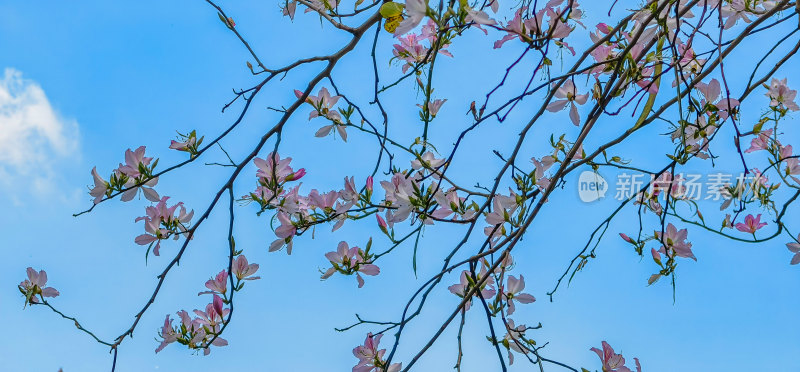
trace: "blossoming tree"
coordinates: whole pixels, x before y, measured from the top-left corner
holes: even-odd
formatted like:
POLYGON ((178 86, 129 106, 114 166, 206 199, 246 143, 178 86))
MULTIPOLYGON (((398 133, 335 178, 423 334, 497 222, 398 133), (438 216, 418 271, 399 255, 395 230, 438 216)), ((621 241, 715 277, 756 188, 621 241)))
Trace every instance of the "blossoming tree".
POLYGON ((363 236, 339 236, 340 244, 318 253, 322 279, 354 275, 358 288, 364 287, 399 250, 412 250, 415 259, 409 269, 417 272, 416 251, 426 243, 422 232, 451 224, 462 233, 439 251, 443 262, 436 272, 418 272, 417 291, 385 319, 363 319, 343 330, 365 334, 363 345, 354 345, 352 365, 331 368, 357 372, 410 371, 448 328, 459 329, 453 364, 459 372, 469 359, 462 351, 461 331, 470 323, 487 324, 486 346, 497 355, 497 371, 528 362, 540 370, 642 371, 638 358, 626 359, 603 340, 579 350, 596 353, 601 361, 593 366, 576 366, 568 360, 550 360, 531 320, 517 318, 517 308, 536 305, 524 272, 515 269, 515 253, 526 245, 524 238, 546 208, 569 208, 550 201, 581 171, 621 170, 645 176, 646 181, 621 200, 611 214, 586 231, 586 241, 547 293, 552 302, 555 293, 599 255, 597 251, 612 222, 625 209, 638 217, 618 234, 653 272, 641 282, 669 281, 674 291, 676 271, 702 258, 702 248, 691 243, 691 231, 706 231, 725 239, 788 247, 787 264, 800 264, 800 235, 788 222, 798 218, 795 203, 800 195, 800 158, 781 126, 799 108, 791 82, 781 76, 800 47, 797 37, 800 3, 787 0, 653 0, 608 3, 608 16, 589 15, 577 0, 523 1, 380 1, 290 0, 280 4, 287 23, 298 17, 319 17, 325 32, 346 34, 348 39, 331 54, 301 56, 286 66, 274 67, 250 46, 234 20, 219 4, 207 0, 221 23, 252 57, 245 63, 254 83, 249 88, 237 90, 222 110, 239 110, 234 121, 216 133, 199 134, 192 128, 175 128, 186 133, 159 148, 128 149, 118 167, 103 161, 91 170, 90 206, 76 217, 115 202, 141 203, 144 209, 142 234, 125 239, 165 266, 129 327, 114 338, 101 338, 58 309, 58 279, 29 267, 20 288, 26 306, 47 308, 66 318, 113 353, 113 372, 117 355, 138 328, 159 336, 154 351, 181 347, 207 354, 221 346, 236 347, 236 340, 224 338, 227 326, 238 321, 233 312, 235 297, 253 295, 244 288, 266 274, 244 255, 259 248, 277 254, 308 248, 314 231, 328 227, 335 236, 343 224, 367 224, 374 233, 363 236), (228 215, 226 260, 204 285, 199 301, 164 317, 163 324, 139 324, 155 301, 165 301, 161 288, 178 266, 212 214, 228 215), (283 145, 281 137, 290 119, 307 114, 319 137, 333 137, 349 146, 375 146, 374 166, 368 169, 336 168, 344 181, 341 188, 323 191, 299 182, 314 168, 293 162, 291 155, 299 149, 283 145), (518 57, 510 64, 491 66, 503 75, 491 90, 463 93, 483 97, 462 108, 450 97, 437 96, 435 87, 451 82, 437 80, 438 69, 464 62, 447 48, 469 35, 518 57), (280 116, 242 159, 229 156, 219 141, 238 135, 236 130, 264 88, 308 64, 319 71, 303 85, 283 91, 294 103, 277 110, 280 116), (201 174, 207 166, 222 166, 228 172, 208 205, 187 208, 177 195, 164 196, 157 191, 159 179, 170 177, 176 169, 192 167, 201 174), (499 161, 489 178, 456 171, 461 153, 480 150, 461 145, 480 128, 519 132, 514 143, 486 144, 487 155, 499 161), (688 168, 712 171, 724 157, 733 157, 745 177, 718 184, 719 202, 694 199, 682 172, 688 168), (372 97, 362 103, 338 88, 337 66, 348 56, 366 50, 374 68, 359 83, 372 97), (237 247, 234 217, 239 214, 268 220, 275 238, 259 247, 237 247), (413 136, 395 135, 387 92, 417 96, 418 123, 401 123, 415 131, 413 136), (443 322, 425 340, 403 343, 416 319, 425 312, 440 312, 443 322), (726 65, 727 57, 752 38, 769 41, 750 64, 726 65), (652 169, 637 164, 643 149, 657 142, 671 145, 671 154, 646 156, 661 163, 652 169), (183 151, 186 160, 165 166, 154 157, 165 151, 183 151), (460 122, 441 123, 436 116, 445 109, 467 113, 460 122), (426 306, 433 294, 452 296, 449 309, 426 306), (432 138, 432 127, 447 125, 450 136, 432 138), (401 78, 388 81, 381 78, 386 69, 400 69, 401 78), (377 58, 376 50, 391 50, 393 66, 377 58), (399 360, 397 349, 414 347, 409 359, 399 360), (597 128, 603 118, 614 118, 614 127, 597 128), (517 111, 530 109, 525 120, 515 123, 517 111), (542 126, 549 135, 543 140, 532 133, 542 126), (660 136, 644 130, 658 126, 660 136), (639 151, 625 153, 629 142, 639 151), (520 74, 528 80, 510 79, 520 74))

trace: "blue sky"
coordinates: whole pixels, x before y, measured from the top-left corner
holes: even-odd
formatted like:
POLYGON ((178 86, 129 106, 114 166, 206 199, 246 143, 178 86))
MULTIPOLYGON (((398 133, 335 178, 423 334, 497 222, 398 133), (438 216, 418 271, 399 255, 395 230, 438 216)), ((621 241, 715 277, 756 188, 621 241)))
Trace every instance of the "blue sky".
MULTIPOLYGON (((183 154, 166 149, 176 131, 196 130, 211 139, 233 121, 240 105, 222 115, 219 108, 231 98, 231 88, 248 88, 257 82, 244 67, 249 56, 204 1, 83 2, 79 5, 53 1, 23 2, 0 0, 0 69, 21 73, 23 87, 46 94, 49 124, 5 145, 26 155, 25 161, 0 156, 0 244, 7 254, 0 264, 0 307, 6 340, 0 348, 0 362, 7 371, 107 371, 112 360, 106 349, 45 308, 25 308, 16 287, 28 266, 47 270, 51 284, 62 292, 52 303, 104 339, 111 340, 126 329, 155 286, 155 277, 178 247, 171 242, 145 264, 144 249, 132 242, 142 229, 133 219, 143 214, 146 201, 105 203, 90 214, 75 218, 71 214, 89 207, 90 168, 106 175, 122 161, 124 149, 145 145, 163 166, 183 160, 183 154)), ((605 339, 628 358, 639 357, 646 371, 799 370, 800 331, 793 311, 800 306, 798 268, 790 266, 785 236, 766 244, 751 245, 722 240, 695 229, 688 233, 699 261, 680 262, 676 302, 666 281, 647 287, 646 280, 656 267, 647 259, 641 260, 615 233, 636 230, 635 210, 626 210, 612 225, 594 260, 549 303, 546 293, 601 219, 615 207, 614 200, 580 203, 574 179, 555 193, 516 252, 517 274, 523 274, 536 303, 517 308, 516 323, 544 324, 533 338, 549 343, 542 355, 594 371, 601 364, 589 349, 605 339)), ((156 332, 166 314, 203 307, 207 300, 196 296, 206 280, 226 264, 226 212, 222 208, 209 219, 133 335, 120 349, 117 371, 205 371, 247 368, 272 371, 347 371, 357 362, 350 352, 371 329, 363 326, 341 334, 332 328, 352 324, 355 313, 373 320, 397 320, 408 296, 439 267, 462 228, 441 225, 426 229, 417 259, 419 279, 411 272, 411 245, 398 250, 360 290, 351 276, 319 281, 319 269, 328 266, 323 256, 341 240, 362 246, 373 235, 377 249, 389 243, 378 236, 372 221, 348 224, 334 234, 324 227, 297 240, 292 256, 265 250, 274 237, 267 216, 256 217, 254 206, 237 208, 236 241, 251 261, 259 263, 262 280, 250 283, 237 299, 234 321, 225 333, 230 345, 203 357, 174 345, 155 355, 156 332)), ((495 52, 490 44, 501 36, 473 31, 449 48, 456 59, 442 58, 435 96, 449 99, 431 127, 431 139, 442 151, 452 148, 452 134, 470 123, 463 114, 471 101, 481 99, 487 87, 499 81, 503 69, 498 64, 509 63, 522 51, 511 46, 495 52)), ((223 6, 269 66, 281 66, 296 58, 332 52, 347 40, 311 16, 298 14, 293 24, 280 16, 277 4, 224 2, 223 6)), ((294 158, 293 165, 307 168, 303 191, 339 189, 346 173, 361 183, 372 168, 374 139, 351 132, 350 143, 313 137, 321 122, 306 120, 306 108, 287 124, 280 152, 294 158)), ((506 123, 488 123, 467 140, 454 162, 453 174, 460 179, 488 182, 501 163, 486 146, 508 153, 519 130, 541 101, 532 96, 506 123)), ((261 92, 244 122, 223 145, 240 160, 279 116, 267 108, 292 104, 292 89, 300 87, 322 67, 314 65, 300 69, 261 92)), ((160 179, 158 191, 201 211, 228 175, 227 169, 197 164, 160 179)), ((423 344, 458 302, 445 288, 458 279, 455 272, 434 293, 421 317, 406 331, 397 359, 404 362, 423 344)), ((369 43, 362 44, 334 70, 338 86, 352 99, 364 102, 372 95, 369 43)), ((409 142, 420 133, 413 84, 409 81, 384 98, 392 117, 391 134, 409 142)), ((484 337, 489 333, 481 313, 472 309, 466 330, 464 371, 496 370, 496 355, 484 337)), ((655 168, 669 161, 662 155, 671 151, 662 127, 647 129, 617 151, 624 157, 635 157, 639 166, 655 168)), ((578 135, 563 111, 536 125, 524 156, 542 156, 550 132, 578 135)), ((417 365, 420 371, 451 370, 456 358, 454 325, 417 365)), ((391 39, 381 32, 379 69, 384 78, 400 76, 399 66, 389 64, 391 39)), ((625 129, 622 117, 597 123, 598 138, 587 142, 587 149, 625 129)), ((752 51, 763 46, 752 41, 731 57, 728 69, 753 65, 752 51)), ((254 166, 236 183, 236 195, 243 195, 255 186, 254 166)), ((606 20, 604 7, 590 3, 587 26, 606 20)), ((758 90, 752 100, 760 105, 742 119, 753 122, 766 103, 758 90)), ((783 124, 788 139, 798 139, 797 121, 791 118, 783 124)), ((717 170, 736 172, 736 161, 720 161, 717 170)), ((785 67, 778 75, 800 83, 797 72, 785 67)), ((577 30, 576 47, 588 40, 585 30, 577 30)), ((208 161, 222 161, 222 153, 212 151, 208 161)), ((791 211, 786 221, 797 221, 797 211, 791 211)), ((743 81, 734 74, 731 81, 741 87, 743 81)), ((729 143, 717 151, 730 155, 729 143)), ((530 370, 521 362, 511 370, 530 370)), ((701 169, 704 164, 690 163, 688 169, 701 169)), ((716 203, 705 206, 715 213, 716 203)))

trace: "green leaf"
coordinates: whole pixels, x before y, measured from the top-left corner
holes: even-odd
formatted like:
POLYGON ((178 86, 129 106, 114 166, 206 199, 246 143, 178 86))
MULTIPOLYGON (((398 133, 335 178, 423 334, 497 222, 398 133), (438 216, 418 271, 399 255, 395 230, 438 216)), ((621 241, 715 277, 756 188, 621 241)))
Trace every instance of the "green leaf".
POLYGON ((387 18, 396 17, 402 14, 404 7, 404 5, 394 2, 387 2, 382 5, 379 11, 382 17, 387 18))

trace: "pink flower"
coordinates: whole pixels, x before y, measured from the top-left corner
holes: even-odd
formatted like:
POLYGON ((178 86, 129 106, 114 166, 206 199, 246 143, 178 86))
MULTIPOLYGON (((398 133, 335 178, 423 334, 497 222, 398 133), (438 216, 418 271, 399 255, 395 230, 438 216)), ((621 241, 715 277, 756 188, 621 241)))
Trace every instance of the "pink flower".
MULTIPOLYGON (((459 197, 455 188, 453 187, 445 192, 439 191, 434 194, 434 198, 438 204, 438 208, 430 215, 439 219, 443 219, 448 217, 454 213, 460 214, 460 210, 464 207, 464 198, 459 197)), ((470 218, 474 214, 469 212, 474 212, 474 210, 470 209, 463 214, 468 216, 464 218, 470 218)))
POLYGON ((485 215, 485 219, 486 223, 493 227, 497 225, 504 224, 510 217, 518 207, 516 196, 516 194, 511 191, 509 196, 497 195, 492 199, 492 212, 485 215))
POLYGON ((94 180, 94 188, 89 191, 91 196, 95 197, 94 204, 98 204, 107 193, 109 189, 109 184, 103 179, 99 176, 96 170, 94 166, 91 172, 94 180))
POLYGON ((271 252, 279 250, 285 245, 287 246, 287 254, 291 255, 292 245, 292 237, 296 234, 297 230, 290 217, 286 212, 281 211, 277 213, 277 218, 281 224, 275 231, 276 236, 279 238, 271 243, 269 250, 271 252))
POLYGON ((347 134, 345 125, 338 123, 335 123, 321 127, 314 135, 319 138, 328 136, 335 129, 338 134, 339 134, 343 141, 347 142, 347 134))
POLYGON ((197 138, 192 136, 193 137, 188 137, 185 141, 179 142, 172 139, 169 148, 180 151, 189 152, 191 148, 196 144, 197 138))
MULTIPOLYGON (((317 96, 310 95, 306 98, 305 102, 312 105, 315 110, 310 113, 309 120, 319 116, 327 118, 332 121, 341 122, 341 118, 339 112, 333 109, 333 108, 341 97, 342 96, 331 96, 327 88, 323 87, 320 90, 317 96)), ((297 98, 303 97, 303 91, 295 90, 294 92, 297 98)))
MULTIPOLYGON (((690 79, 691 76, 700 72, 707 61, 706 59, 698 59, 696 54, 692 47, 688 44, 680 43, 677 48, 680 55, 679 65, 681 66, 681 74, 684 79, 690 79)), ((680 82, 680 78, 673 81, 672 87, 675 87, 680 82)))
POLYGON ((169 344, 173 342, 177 341, 179 334, 172 328, 172 321, 169 314, 167 314, 164 324, 159 332, 159 336, 163 338, 163 339, 159 346, 155 350, 156 354, 162 350, 169 344))
POLYGON ((344 177, 344 189, 339 192, 340 198, 349 205, 348 208, 357 202, 360 194, 355 185, 354 177, 344 177))
POLYGON ((224 317, 227 316, 230 311, 229 309, 224 309, 222 298, 215 294, 211 304, 206 305, 205 311, 198 310, 194 310, 194 313, 199 317, 196 321, 200 324, 207 326, 212 329, 224 323, 224 317))
POLYGON ((780 154, 780 159, 786 163, 784 170, 786 175, 791 177, 796 183, 800 184, 800 178, 792 176, 795 175, 800 175, 800 158, 796 157, 793 157, 793 150, 792 145, 788 145, 781 147, 780 154))
POLYGON ((656 231, 655 234, 656 238, 662 242, 661 252, 670 255, 669 251, 674 252, 674 255, 680 257, 693 258, 696 262, 696 258, 691 250, 692 244, 684 241, 688 235, 687 229, 678 230, 671 222, 666 228, 666 232, 662 238, 660 231, 656 231))
POLYGON ((38 295, 43 298, 46 297, 57 297, 60 293, 54 288, 50 287, 46 287, 47 279, 48 279, 45 270, 37 271, 30 267, 25 270, 28 278, 19 284, 19 290, 26 296, 26 304, 30 303, 35 304, 40 302, 39 298, 35 297, 38 295))
POLYGON ((702 83, 697 83, 696 86, 697 90, 703 94, 704 98, 701 102, 701 107, 703 107, 707 104, 714 106, 719 110, 717 113, 721 119, 726 119, 729 113, 740 104, 738 100, 730 98, 726 98, 718 100, 720 98, 721 88, 719 81, 713 78, 708 84, 702 83))
MULTIPOLYGON (((469 270, 465 270, 461 272, 460 283, 449 286, 448 290, 459 297, 464 298, 474 285, 469 275, 471 275, 469 270)), ((494 277, 489 276, 484 282, 480 289, 481 295, 484 299, 487 299, 495 296, 496 292, 492 287, 494 283, 494 277)), ((478 281, 487 276, 486 268, 484 266, 476 277, 478 281)), ((464 304, 464 311, 469 310, 472 300, 470 299, 464 304)), ((472 296, 478 296, 477 292, 472 296)))
POLYGON ((770 106, 777 107, 782 105, 792 111, 799 111, 800 107, 794 101, 797 94, 797 90, 791 90, 787 85, 787 78, 780 80, 773 78, 770 84, 769 91, 764 95, 771 99, 770 106))
POLYGON ((325 256, 335 267, 328 270, 322 277, 322 279, 328 278, 336 269, 334 268, 337 266, 350 266, 351 260, 355 260, 355 257, 357 253, 357 247, 350 248, 347 242, 341 241, 338 245, 336 251, 326 253, 325 256))
POLYGON ((383 357, 386 351, 385 349, 378 349, 380 340, 382 338, 382 334, 374 335, 372 333, 368 333, 363 345, 358 346, 353 349, 353 355, 360 361, 353 367, 352 372, 398 372, 401 368, 401 364, 397 362, 387 367, 383 357))
POLYGON ((420 158, 422 159, 414 159, 411 163, 412 169, 418 170, 422 168, 429 169, 437 169, 447 161, 444 159, 437 159, 431 151, 426 151, 420 158))
POLYGON ((545 172, 550 169, 555 162, 555 158, 549 155, 541 158, 541 161, 534 157, 530 159, 534 165, 535 170, 534 175, 536 184, 539 189, 543 191, 548 187, 551 181, 549 177, 545 176, 545 172))
POLYGON ((309 202, 309 208, 318 208, 324 210, 329 211, 333 210, 336 202, 340 198, 340 193, 336 191, 331 191, 324 194, 321 194, 315 189, 310 192, 308 196, 309 202))
MULTIPOLYGON (((484 25, 494 25, 498 23, 493 19, 485 12, 467 7, 467 15, 465 18, 465 23, 474 23, 473 26, 483 29, 479 26, 484 25)), ((496 2, 495 0, 492 5, 495 6, 496 2)), ((485 29, 483 33, 488 33, 485 29)))
POLYGON ((583 94, 581 95, 577 94, 577 90, 572 80, 566 80, 554 93, 555 97, 560 99, 551 102, 546 109, 551 112, 556 112, 562 110, 566 105, 570 104, 570 111, 569 116, 573 124, 577 126, 580 124, 580 116, 577 110, 576 104, 581 105, 585 104, 589 94, 583 94))
POLYGON ((773 131, 773 129, 769 129, 759 133, 756 137, 752 139, 750 148, 744 151, 748 153, 761 150, 765 150, 769 148, 773 131))
POLYGON ((524 338, 528 327, 523 324, 516 326, 514 320, 508 318, 507 323, 507 333, 503 336, 503 341, 507 342, 509 363, 512 366, 514 362, 514 355, 510 352, 513 351, 523 354, 527 354, 530 352, 524 338))
POLYGON ((748 233, 753 234, 758 230, 767 225, 767 223, 762 223, 760 220, 762 214, 758 214, 755 218, 751 213, 745 217, 745 223, 737 223, 735 226, 737 230, 748 233))
POLYGON ((386 219, 391 229, 394 223, 401 222, 407 219, 414 208, 411 198, 415 198, 415 189, 417 186, 414 180, 408 178, 403 174, 398 172, 393 175, 391 181, 381 181, 381 185, 385 191, 385 200, 391 203, 391 206, 397 209, 386 211, 386 219))
POLYGON ((147 167, 154 158, 149 157, 145 157, 145 146, 140 146, 135 151, 131 151, 131 149, 126 150, 125 155, 125 165, 120 164, 119 171, 132 178, 136 178, 140 176, 141 167, 147 167))
MULTIPOLYGON (((602 368, 603 372, 632 372, 629 368, 625 366, 625 358, 620 354, 616 354, 611 346, 606 341, 602 341, 602 351, 596 348, 591 348, 591 351, 595 352, 602 361, 602 368)), ((641 372, 641 367, 637 358, 635 358, 637 372, 641 372)))
POLYGON ((233 264, 232 270, 234 275, 240 280, 256 280, 261 278, 258 276, 251 276, 258 271, 259 265, 254 263, 249 265, 247 258, 243 255, 239 255, 236 259, 233 264))
POLYGON ((347 242, 341 241, 338 245, 336 251, 326 253, 325 257, 329 260, 332 265, 320 278, 325 280, 338 271, 346 275, 351 275, 355 272, 359 288, 363 288, 364 281, 360 274, 362 273, 366 275, 374 276, 379 274, 380 270, 378 266, 371 263, 371 255, 357 246, 350 248, 347 242))
MULTIPOLYGON (((427 105, 428 111, 432 117, 436 117, 437 114, 442 105, 448 100, 446 99, 435 99, 437 100, 429 101, 427 105)), ((418 107, 423 108, 423 106, 419 104, 417 104, 418 107)))
POLYGON ((298 171, 299 175, 294 175, 295 171, 291 168, 290 163, 292 159, 291 157, 281 159, 280 155, 276 153, 270 153, 264 159, 256 158, 253 161, 258 169, 256 174, 260 181, 267 185, 272 185, 276 183, 280 184, 286 181, 291 177, 291 179, 298 179, 304 175, 305 175, 305 170, 298 171))
POLYGON ((207 281, 204 285, 211 291, 205 291, 198 293, 198 295, 207 294, 214 294, 215 298, 217 294, 225 294, 227 290, 227 283, 228 273, 226 270, 222 270, 213 278, 207 281))
POLYGON ((128 190, 122 193, 120 200, 124 202, 130 201, 139 194, 140 190, 146 199, 152 202, 159 202, 159 194, 152 188, 158 184, 158 177, 150 179, 143 183, 131 178, 127 180, 123 187, 128 190))
POLYGON ((508 310, 507 315, 512 315, 515 310, 514 301, 515 300, 521 303, 526 304, 534 302, 535 300, 534 296, 526 293, 521 293, 525 286, 524 278, 521 274, 518 280, 513 276, 508 276, 507 284, 504 294, 508 303, 508 310))
MULTIPOLYGON (((799 263, 800 263, 800 243, 796 242, 791 242, 793 243, 787 243, 786 245, 789 250, 793 253, 795 254, 792 259, 790 263, 791 265, 795 265, 799 263)), ((797 238, 797 241, 800 241, 800 233, 797 238)))

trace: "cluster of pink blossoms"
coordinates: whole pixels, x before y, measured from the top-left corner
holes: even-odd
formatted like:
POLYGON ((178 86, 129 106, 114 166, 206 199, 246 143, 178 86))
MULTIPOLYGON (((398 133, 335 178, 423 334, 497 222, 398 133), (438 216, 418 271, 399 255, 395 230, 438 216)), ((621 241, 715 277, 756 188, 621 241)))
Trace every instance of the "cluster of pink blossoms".
MULTIPOLYGON (((792 145, 784 145, 777 139, 775 128, 762 129, 759 123, 751 133, 755 135, 750 143, 750 147, 744 153, 751 153, 761 151, 768 151, 780 161, 784 162, 785 166, 782 170, 783 175, 791 177, 796 183, 800 185, 800 178, 796 177, 800 174, 800 160, 797 155, 793 155, 793 149, 792 145)), ((773 78, 769 86, 765 86, 769 91, 764 95, 771 99, 769 107, 777 113, 779 118, 784 116, 789 111, 798 111, 800 108, 794 101, 798 91, 790 89, 787 85, 787 79, 780 80, 773 78)))
POLYGON ((135 242, 140 245, 151 245, 155 242, 153 249, 153 253, 157 256, 159 256, 160 245, 161 241, 171 238, 178 240, 179 237, 187 232, 187 226, 193 217, 194 211, 187 212, 182 202, 175 204, 171 207, 166 204, 169 197, 164 196, 156 205, 146 207, 146 215, 136 218, 134 222, 145 221, 145 233, 140 235, 135 238, 135 242))
MULTIPOLYGON (((528 304, 535 302, 535 297, 530 294, 524 292, 526 284, 523 276, 516 277, 512 275, 506 275, 514 266, 513 259, 509 254, 492 274, 487 271, 488 262, 483 261, 480 271, 474 274, 469 270, 462 271, 459 283, 449 286, 448 291, 463 299, 473 291, 464 304, 463 311, 469 311, 474 297, 482 298, 489 310, 490 314, 495 315, 504 311, 506 316, 514 315, 517 303, 528 304)), ((515 361, 512 351, 523 354, 528 354, 534 342, 526 338, 525 333, 529 328, 524 325, 515 326, 513 319, 507 319, 507 332, 500 344, 507 348, 510 365, 515 361)))
POLYGON ((660 244, 659 249, 651 248, 650 252, 653 260, 660 268, 659 272, 652 275, 648 280, 648 284, 652 284, 659 280, 661 277, 671 275, 676 268, 677 264, 674 258, 681 257, 697 260, 692 250, 692 243, 687 241, 688 233, 687 229, 679 229, 670 222, 663 229, 665 231, 656 230, 652 236, 643 240, 634 239, 623 233, 618 234, 622 239, 634 246, 635 250, 641 255, 644 249, 645 243, 650 240, 654 240, 660 244), (667 261, 663 259, 662 255, 667 257, 667 261))
MULTIPOLYGON (((428 47, 434 45, 437 41, 437 27, 433 20, 429 20, 428 24, 423 27, 420 34, 410 33, 405 36, 397 36, 398 44, 393 44, 393 59, 406 62, 402 67, 402 72, 406 73, 409 68, 414 68, 419 64, 428 62, 430 51, 428 47), (425 46, 420 42, 428 41, 430 46, 425 46)), ((438 53, 450 57, 454 57, 446 48, 450 45, 444 44, 439 47, 438 53)))
POLYGON ((519 208, 526 200, 527 194, 531 194, 534 190, 543 191, 550 186, 552 176, 545 174, 554 164, 564 162, 570 151, 574 150, 574 153, 567 163, 585 158, 585 154, 582 144, 576 148, 562 137, 558 142, 553 144, 554 149, 552 153, 539 159, 534 157, 530 159, 535 168, 523 178, 517 180, 523 184, 523 194, 519 195, 509 187, 509 195, 496 194, 493 198, 490 211, 485 213, 485 220, 488 226, 484 227, 484 233, 489 239, 489 243, 492 247, 503 237, 509 233, 507 227, 513 229, 519 227, 523 222, 523 215, 517 212, 524 210, 519 208))
POLYGON ((259 185, 256 190, 244 198, 258 202, 263 211, 269 209, 277 210, 276 218, 281 225, 275 229, 277 239, 270 244, 269 252, 280 250, 285 246, 289 255, 293 246, 293 238, 315 224, 327 221, 336 221, 333 227, 333 232, 341 227, 347 218, 347 212, 354 206, 360 202, 367 203, 372 194, 372 178, 368 178, 363 196, 357 189, 353 177, 345 178, 343 190, 321 193, 315 189, 311 190, 307 196, 299 195, 299 184, 286 191, 285 186, 287 182, 299 180, 306 174, 305 169, 294 171, 290 165, 291 157, 281 159, 277 153, 270 153, 265 159, 255 158, 254 162, 258 169, 257 176, 259 185))
POLYGON ((637 65, 630 67, 634 73, 627 77, 628 82, 632 82, 649 93, 654 93, 658 91, 658 86, 653 82, 655 69, 653 62, 643 58, 644 47, 656 36, 643 34, 634 45, 629 44, 634 40, 630 32, 620 31, 618 35, 611 35, 612 28, 604 23, 598 23, 595 32, 590 32, 589 35, 592 42, 597 43, 604 38, 609 39, 592 50, 590 56, 599 64, 586 73, 593 76, 599 82, 600 75, 610 75, 618 65, 619 58, 627 49, 632 61, 637 61, 637 65))
MULTIPOLYGON (((192 350, 203 350, 204 355, 209 355, 211 346, 224 347, 229 343, 220 336, 226 322, 225 318, 230 313, 230 309, 224 307, 232 299, 232 293, 228 293, 228 281, 229 273, 225 269, 204 284, 210 290, 201 292, 197 295, 209 294, 213 295, 211 303, 207 304, 204 310, 194 310, 194 318, 190 317, 189 313, 183 309, 177 313, 181 323, 173 326, 173 320, 168 313, 159 334, 162 340, 154 352, 158 353, 168 345, 176 341, 192 350)), ((244 286, 244 281, 256 280, 261 278, 253 275, 258 271, 259 264, 250 264, 244 255, 239 254, 232 263, 232 274, 235 280, 229 288, 233 291, 240 291, 244 286)))
MULTIPOLYGON (((561 4, 569 6, 569 2, 565 0, 551 0, 531 17, 525 17, 528 13, 528 7, 522 7, 517 10, 514 17, 500 30, 507 32, 505 36, 493 44, 495 49, 501 48, 507 41, 518 39, 524 43, 532 43, 547 36, 555 40, 559 40, 556 44, 567 49, 571 54, 575 55, 575 50, 562 40, 570 35, 575 28, 564 21, 561 17, 566 16, 578 24, 582 25, 579 20, 583 16, 577 1, 573 1, 570 8, 561 8, 561 4)), ((481 23, 486 24, 494 24, 492 19, 481 23)))
POLYGON ((380 183, 385 192, 385 199, 383 205, 385 212, 385 220, 378 215, 378 221, 382 228, 394 228, 394 224, 404 221, 413 216, 412 223, 418 218, 426 225, 432 225, 435 219, 445 219, 453 216, 465 220, 473 219, 477 210, 477 205, 466 205, 466 198, 460 197, 454 187, 442 191, 440 182, 432 181, 426 188, 422 183, 428 173, 437 179, 438 168, 444 164, 444 159, 435 159, 430 152, 422 155, 422 161, 416 160, 412 163, 412 168, 418 172, 400 173, 395 173, 389 181, 381 181, 380 183), (436 201, 435 207, 431 213, 424 212, 434 205, 431 201, 436 201))
MULTIPOLYGON (((671 135, 673 142, 677 142, 683 146, 679 153, 696 156, 701 159, 710 159, 709 149, 710 139, 714 134, 720 123, 737 112, 740 105, 738 100, 731 98, 722 98, 720 81, 713 79, 708 83, 697 83, 695 87, 700 94, 699 105, 696 111, 696 118, 693 123, 683 123, 675 129, 671 135)), ((750 149, 745 152, 750 152, 754 149, 750 149)))
MULTIPOLYGON (((104 197, 109 198, 116 192, 122 192, 121 199, 124 203, 131 200, 141 191, 146 199, 157 204, 146 207, 145 216, 137 217, 134 222, 145 221, 145 233, 136 237, 135 242, 140 245, 148 245, 157 257, 160 253, 160 241, 172 238, 176 240, 183 234, 187 233, 187 226, 193 216, 193 211, 188 212, 181 202, 171 206, 167 205, 168 196, 160 197, 153 187, 158 183, 158 177, 153 176, 158 160, 145 156, 145 147, 141 146, 134 150, 128 149, 125 153, 125 164, 120 164, 118 168, 114 170, 108 182, 99 176, 95 167, 91 170, 94 180, 94 187, 89 192, 94 198, 94 204, 101 202, 104 197)), ((189 152, 191 156, 196 156, 198 151, 197 147, 202 141, 202 137, 198 140, 194 131, 184 136, 186 141, 182 142, 173 141, 169 148, 189 152)))
POLYGON ((214 294, 212 302, 206 306, 205 310, 194 310, 195 317, 191 318, 187 312, 183 310, 176 312, 180 319, 180 324, 173 326, 173 319, 167 314, 162 328, 159 332, 162 341, 154 351, 157 353, 164 349, 167 345, 176 341, 194 350, 203 349, 204 356, 209 354, 211 345, 220 347, 228 345, 228 341, 218 336, 221 332, 221 327, 224 323, 224 318, 229 314, 230 310, 224 307, 222 298, 214 294))
POLYGON ((43 270, 37 271, 30 267, 25 270, 28 278, 19 284, 18 288, 25 297, 25 304, 37 304, 44 300, 45 297, 57 297, 60 293, 55 288, 46 286, 48 278, 46 272, 43 270))
POLYGON ((94 187, 89 191, 90 195, 94 197, 94 203, 97 204, 105 197, 109 197, 115 192, 122 192, 121 200, 126 202, 131 200, 141 191, 145 198, 153 202, 159 202, 159 195, 153 188, 158 182, 158 177, 153 177, 153 170, 157 164, 158 160, 154 162, 152 157, 145 157, 145 147, 142 146, 133 151, 129 149, 125 151, 125 164, 120 164, 118 168, 113 171, 108 181, 104 180, 97 172, 96 167, 92 169, 91 173, 94 179, 94 187))
POLYGON ((370 251, 372 241, 370 239, 365 250, 355 246, 350 248, 347 242, 343 241, 339 243, 336 251, 326 253, 325 256, 330 262, 332 266, 320 277, 325 280, 337 272, 346 275, 356 274, 359 289, 364 286, 364 280, 360 274, 374 276, 379 274, 380 270, 378 266, 372 263, 373 256, 370 251))

